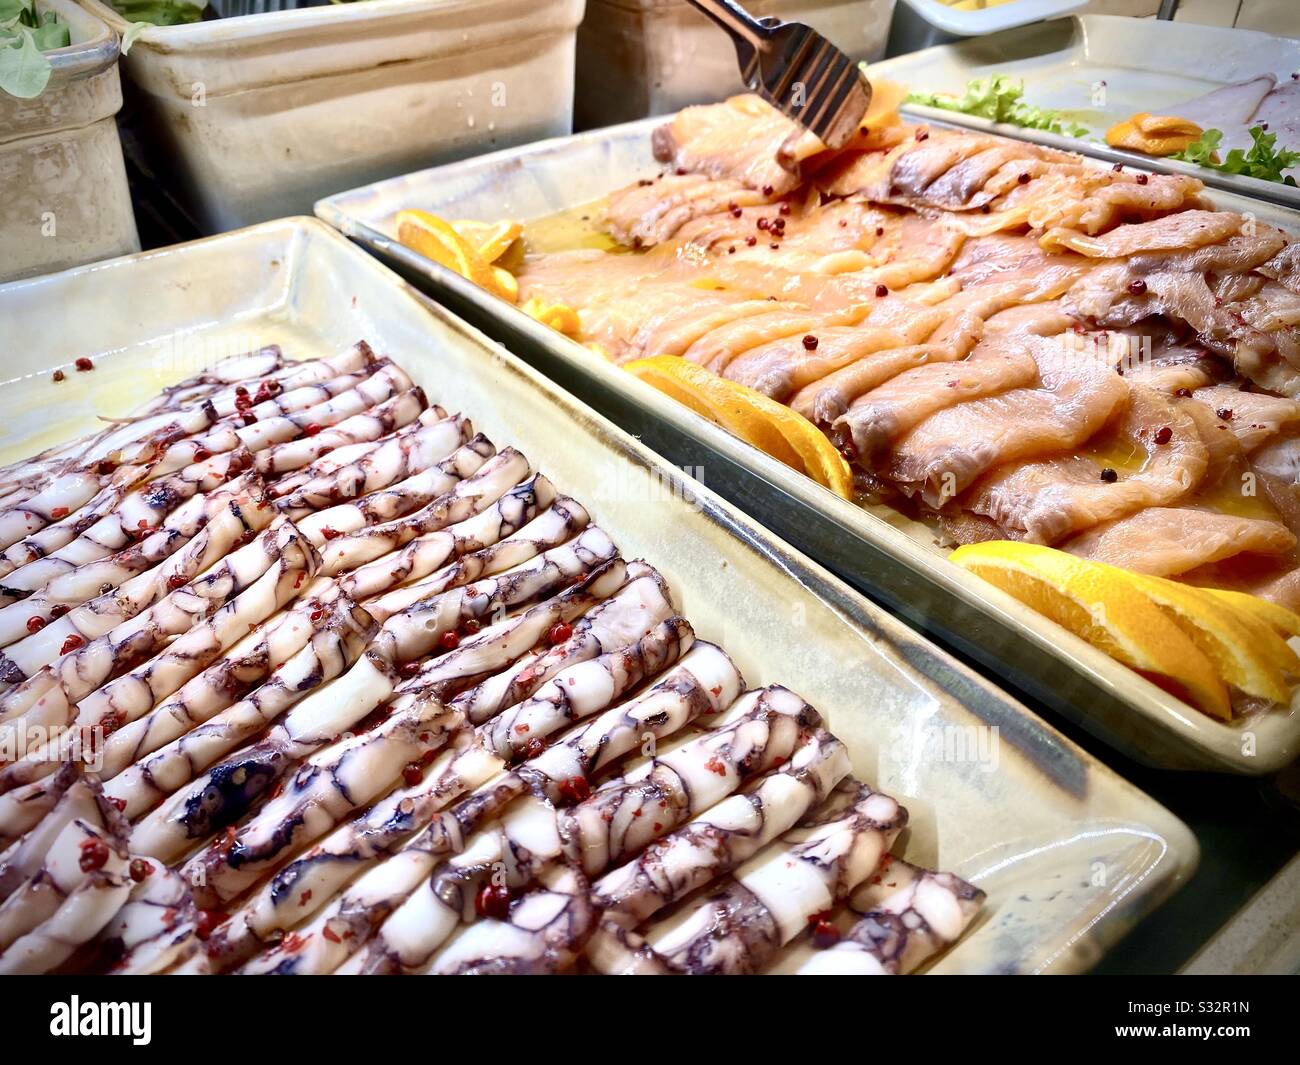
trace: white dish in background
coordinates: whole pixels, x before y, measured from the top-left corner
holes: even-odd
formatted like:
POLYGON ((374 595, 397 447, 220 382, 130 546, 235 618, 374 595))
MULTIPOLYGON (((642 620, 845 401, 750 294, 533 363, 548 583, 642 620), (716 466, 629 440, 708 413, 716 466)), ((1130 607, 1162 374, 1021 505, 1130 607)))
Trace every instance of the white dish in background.
MULTIPOLYGON (((414 168, 571 131, 575 32, 585 0, 364 0, 145 29, 121 63, 134 93, 129 95, 132 142, 140 144, 142 166, 202 232, 219 232, 258 221, 309 211, 314 200, 335 190, 414 168)), ((82 0, 85 7, 122 35, 130 23, 104 1, 82 0)))
MULTIPOLYGON (((594 405, 614 410, 622 427, 647 436, 663 434, 656 447, 684 463, 704 463, 709 484, 724 484, 761 523, 902 614, 1135 759, 1152 766, 1258 775, 1278 771, 1300 755, 1300 690, 1289 709, 1256 714, 1226 724, 1202 714, 1010 596, 949 561, 931 528, 882 505, 866 507, 844 500, 580 345, 454 273, 399 244, 393 217, 401 208, 422 208, 448 219, 536 219, 592 202, 662 168, 651 152, 651 133, 662 120, 649 119, 422 171, 331 197, 317 204, 317 214, 359 242, 594 405)), ((1223 209, 1252 212, 1263 222, 1300 230, 1300 219, 1280 208, 1223 192, 1212 197, 1223 209)))
POLYGON ((1088 0, 1007 0, 979 10, 960 10, 938 0, 902 0, 911 8, 932 25, 946 32, 961 36, 974 36, 992 33, 1067 14, 1085 6, 1088 0))
POLYGON ((1015 702, 764 530, 509 353, 422 298, 374 260, 317 221, 295 219, 0 287, 0 342, 11 357, 4 370, 18 378, 0 386, 4 423, 0 462, 30 453, 53 437, 84 430, 96 413, 124 413, 157 388, 219 358, 271 342, 302 358, 335 353, 362 336, 399 362, 434 400, 464 412, 489 438, 516 445, 559 486, 585 501, 628 558, 644 557, 661 570, 701 637, 726 645, 751 684, 781 681, 815 704, 850 751, 855 771, 905 802, 912 816, 903 855, 971 878, 990 896, 979 922, 934 968, 944 972, 1077 972, 1088 968, 1127 930, 1192 875, 1198 846, 1184 824, 1015 702), (52 385, 48 370, 82 355, 94 358, 95 370, 52 385), (982 758, 955 744, 983 730, 982 758), (62 402, 48 405, 54 387, 62 402))
MULTIPOLYGON (((1114 149, 1104 143, 1105 130, 1138 112, 1177 114, 1177 106, 1222 86, 1269 74, 1283 82, 1300 69, 1300 40, 1256 32, 1157 20, 1085 14, 984 38, 936 46, 874 64, 870 71, 903 83, 916 92, 962 95, 969 80, 1002 73, 1023 81, 1028 104, 1061 112, 1063 118, 1090 128, 1091 138, 1077 138, 1003 124, 956 112, 907 103, 902 110, 913 115, 1079 152, 1142 169, 1190 174, 1215 187, 1300 208, 1300 189, 1258 179, 1225 174, 1188 163, 1114 149)), ((1291 172, 1300 180, 1300 168, 1291 172)))

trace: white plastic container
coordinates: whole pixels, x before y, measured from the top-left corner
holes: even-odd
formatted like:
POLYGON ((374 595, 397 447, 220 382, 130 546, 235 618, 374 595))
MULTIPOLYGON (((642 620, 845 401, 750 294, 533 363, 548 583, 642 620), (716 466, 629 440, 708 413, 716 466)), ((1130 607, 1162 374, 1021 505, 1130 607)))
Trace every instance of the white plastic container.
MULTIPOLYGON (((134 144, 138 143, 145 169, 156 176, 201 231, 216 232, 283 215, 309 212, 315 200, 326 194, 435 163, 570 132, 572 115, 574 33, 583 11, 583 0, 363 0, 145 30, 124 59, 134 144)), ((82 2, 121 33, 127 21, 100 0, 82 2)))
POLYGON ((32 99, 18 99, 0 91, 0 269, 0 281, 15 280, 140 250, 115 117, 123 102, 117 66, 119 48, 116 36, 102 21, 81 10, 70 0, 37 0, 37 11, 54 11, 70 28, 71 45, 46 53, 53 70, 44 92, 32 99))
MULTIPOLYGON (((684 0, 588 0, 586 17, 578 32, 577 91, 575 102, 575 128, 586 129, 667 113, 692 103, 711 102, 744 91, 733 46, 727 34, 684 0)), ((872 61, 883 55, 895 0, 746 0, 745 8, 759 18, 770 16, 811 25, 854 59, 872 61)))

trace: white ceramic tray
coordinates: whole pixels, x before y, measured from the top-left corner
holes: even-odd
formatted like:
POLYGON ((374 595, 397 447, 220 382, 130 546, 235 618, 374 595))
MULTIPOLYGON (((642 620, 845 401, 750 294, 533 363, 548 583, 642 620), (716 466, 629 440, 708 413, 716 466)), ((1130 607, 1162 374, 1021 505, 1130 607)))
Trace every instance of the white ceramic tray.
MULTIPOLYGON (((317 213, 590 402, 679 462, 703 467, 706 481, 722 490, 771 529, 908 618, 1138 760, 1158 766, 1262 774, 1280 769, 1300 754, 1300 692, 1289 711, 1257 715, 1226 724, 1208 718, 967 571, 948 562, 930 530, 887 507, 864 508, 845 501, 604 360, 443 267, 402 246, 395 238, 394 214, 404 207, 419 207, 451 219, 538 218, 597 199, 659 169, 651 154, 650 133, 661 120, 645 120, 419 172, 332 197, 317 204, 317 213)), ((1282 209, 1221 193, 1220 204, 1283 225, 1282 209)))
MULTIPOLYGON (((1091 130, 1090 138, 1077 138, 992 122, 979 117, 913 104, 902 109, 913 116, 1011 136, 1147 170, 1191 174, 1211 186, 1300 208, 1300 189, 1253 178, 1225 174, 1192 164, 1112 148, 1103 142, 1106 129, 1138 112, 1171 113, 1177 105, 1224 85, 1272 73, 1281 82, 1300 70, 1300 40, 1257 32, 1167 21, 1088 14, 930 48, 874 64, 871 71, 905 83, 915 92, 961 94, 969 80, 1000 73, 1024 80, 1026 100, 1035 106, 1056 110, 1091 130)), ((1300 35, 1300 5, 1296 6, 1296 33, 1300 35)), ((1300 169, 1291 172, 1300 182, 1300 169)))
POLYGON ((989 892, 985 916, 936 968, 945 972, 1067 972, 1085 970, 1124 932, 1190 876, 1197 859, 1196 842, 1182 823, 1021 707, 661 459, 500 347, 414 293, 385 268, 317 221, 304 219, 271 223, 212 239, 0 287, 0 349, 11 354, 4 370, 17 378, 0 386, 0 462, 30 452, 54 437, 85 430, 95 413, 124 414, 136 399, 216 358, 269 342, 302 357, 329 354, 362 337, 397 360, 435 400, 463 411, 492 439, 517 445, 559 485, 583 500, 629 558, 644 557, 660 567, 701 636, 726 645, 752 685, 780 680, 813 702, 849 747, 856 772, 900 797, 912 814, 905 856, 957 871, 989 892), (96 369, 54 385, 48 371, 81 355, 93 358, 96 369))
POLYGON ((960 36, 974 36, 998 32, 1066 14, 1086 5, 1087 0, 1011 0, 985 8, 974 10, 957 9, 939 0, 903 0, 916 12, 932 25, 943 31, 960 36))

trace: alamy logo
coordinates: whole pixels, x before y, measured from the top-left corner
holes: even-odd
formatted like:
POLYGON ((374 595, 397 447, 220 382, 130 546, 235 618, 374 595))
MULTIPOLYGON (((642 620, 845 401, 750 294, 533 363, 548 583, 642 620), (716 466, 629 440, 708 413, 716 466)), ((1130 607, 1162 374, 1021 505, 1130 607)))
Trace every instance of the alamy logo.
POLYGON ((151 1040, 151 1003, 121 1002, 83 1002, 74 994, 69 1002, 56 1002, 51 1005, 50 1033, 54 1036, 131 1036, 133 1044, 139 1046, 148 1045, 151 1040))

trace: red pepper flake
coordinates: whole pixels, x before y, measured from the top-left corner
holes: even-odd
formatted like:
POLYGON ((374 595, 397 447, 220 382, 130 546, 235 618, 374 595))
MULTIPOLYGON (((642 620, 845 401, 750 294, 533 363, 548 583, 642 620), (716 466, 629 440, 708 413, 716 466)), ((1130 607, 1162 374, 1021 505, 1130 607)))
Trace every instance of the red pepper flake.
POLYGON ((1147 283, 1141 279, 1135 279, 1128 284, 1128 291, 1135 295, 1141 295, 1147 291, 1147 283))
POLYGON ((248 391, 245 385, 235 385, 234 392, 237 397, 247 396, 248 391))
POLYGON ((735 254, 737 248, 732 244, 728 249, 727 254, 735 254))
POLYGON ((927 139, 929 135, 928 130, 922 128, 917 131, 915 135, 915 141, 923 141, 927 139))
POLYGON ((1138 185, 1145 186, 1148 182, 1149 179, 1147 174, 1138 174, 1136 177, 1136 181, 1138 185))
POLYGON ((205 941, 211 936, 212 932, 229 917, 225 912, 217 910, 199 910, 196 916, 195 927, 196 934, 200 940, 205 941))
POLYGON ((207 447, 199 446, 194 453, 194 460, 198 462, 206 461, 208 459, 212 457, 212 453, 207 447))
POLYGON ((779 205, 778 210, 781 215, 786 216, 790 215, 791 211, 791 207, 788 202, 784 202, 779 205))
POLYGON ((1117 173, 1123 173, 1123 164, 1119 163, 1113 164, 1112 170, 1117 173))
POLYGON ((812 924, 812 937, 814 945, 819 949, 828 949, 836 945, 841 939, 841 933, 831 922, 823 920, 812 924))
POLYGON ((532 759, 537 757, 544 752, 547 746, 546 741, 540 737, 532 737, 522 751, 526 759, 532 759))
POLYGON ((245 393, 236 397, 235 404, 236 411, 240 412, 244 412, 250 409, 253 405, 253 400, 245 393))
POLYGON ((83 636, 74 633, 69 635, 65 640, 60 650, 60 654, 67 654, 84 646, 86 642, 83 636))
POLYGON ((87 372, 94 369, 94 365, 91 359, 87 357, 81 357, 76 359, 74 363, 75 369, 79 372, 87 372))
POLYGON ((47 623, 46 619, 36 615, 29 617, 26 623, 27 632, 34 634, 44 628, 47 623))
POLYGON ((135 858, 130 862, 129 869, 129 874, 132 880, 136 882, 140 882, 146 879, 153 874, 154 870, 153 864, 142 858, 135 858))
POLYGON ((590 797, 591 792, 589 783, 584 776, 574 776, 563 781, 559 786, 559 791, 561 796, 574 802, 581 802, 590 797))
POLYGON ((1031 175, 1027 172, 1021 172, 1018 177, 1018 183, 1022 184, 1027 184, 1031 179, 1031 175))
POLYGON ((705 764, 705 768, 714 773, 720 776, 727 776, 727 768, 725 763, 715 755, 705 764))
POLYGON ((773 242, 768 245, 771 250, 778 250, 779 248, 778 243, 773 242))
POLYGON ((420 670, 420 664, 414 661, 403 663, 397 668, 400 675, 407 678, 414 677, 420 670))
POLYGON ((526 723, 517 724, 514 729, 515 733, 521 735, 527 734, 530 730, 530 725, 526 723))
POLYGON ((481 631, 482 625, 477 619, 472 618, 466 620, 462 627, 465 633, 469 635, 474 635, 481 631))
POLYGON ((879 237, 883 236, 885 231, 883 226, 877 226, 875 230, 875 236, 879 237))
POLYGON ((300 571, 295 580, 293 587, 296 589, 300 588, 305 579, 306 573, 305 571, 300 571))
POLYGON ((58 506, 51 510, 50 515, 53 520, 59 520, 67 516, 70 512, 68 507, 64 506, 58 506))
POLYGON ((250 426, 257 423, 258 419, 256 415, 250 411, 243 414, 242 419, 245 426, 250 426))
POLYGON ((756 237, 751 235, 745 238, 746 245, 752 247, 756 245, 757 241, 756 237))
POLYGON ((1158 429, 1153 439, 1157 445, 1166 445, 1171 439, 1173 434, 1170 426, 1165 426, 1158 429))
POLYGON ((762 186, 762 192, 765 197, 769 197, 773 195, 774 191, 774 187, 769 184, 762 186))
POLYGON ((307 889, 302 892, 299 897, 298 904, 300 906, 304 906, 311 900, 313 893, 311 889, 307 889))
POLYGON ((96 838, 88 838, 81 843, 80 848, 79 867, 83 873, 89 873, 104 867, 110 856, 110 849, 103 840, 96 838))
POLYGON ((550 629, 547 635, 547 642, 552 646, 556 646, 565 642, 570 639, 573 633, 572 626, 565 622, 559 622, 550 629))
POLYGON ((120 812, 124 812, 127 806, 127 800, 119 797, 109 797, 107 801, 116 809, 120 812))
POLYGON ((321 426, 316 423, 310 423, 305 427, 303 431, 306 436, 315 436, 321 432, 321 426))
POLYGON ((479 890, 475 898, 475 910, 480 917, 504 920, 509 916, 510 892, 507 886, 488 883, 479 890))
POLYGON ((1219 408, 1216 412, 1217 416, 1224 421, 1230 421, 1233 417, 1233 410, 1228 408, 1219 408))
POLYGON ((100 719, 99 726, 104 736, 108 737, 121 728, 124 723, 122 715, 118 712, 110 712, 100 719))
POLYGON ((291 954, 299 952, 306 944, 310 938, 310 935, 304 936, 296 932, 291 932, 285 936, 280 945, 283 951, 291 954))
POLYGON ((63 616, 69 611, 70 607, 64 604, 57 604, 49 609, 50 619, 56 619, 63 616))
POLYGON ((52 381, 56 383, 62 382, 65 378, 65 373, 61 370, 55 370, 52 375, 52 381))
POLYGON ((422 769, 418 762, 410 762, 405 765, 402 771, 403 780, 407 786, 415 786, 420 782, 422 775, 422 769))
POLYGON ((331 527, 325 527, 322 531, 323 540, 330 541, 343 535, 345 535, 342 532, 331 527))
POLYGON ((323 937, 328 941, 336 944, 341 942, 341 939, 328 924, 323 928, 322 933, 323 937))
POLYGON ((438 646, 445 651, 450 651, 456 649, 460 643, 460 638, 456 632, 453 631, 443 632, 438 641, 438 646))
POLYGON ((323 619, 325 613, 323 609, 318 608, 313 610, 310 615, 310 620, 313 622, 318 622, 323 619))
POLYGON ((166 583, 168 588, 174 590, 183 587, 187 582, 187 578, 182 574, 177 573, 168 577, 166 583))
POLYGON ((876 298, 883 298, 887 296, 889 292, 889 290, 887 286, 883 284, 877 284, 875 291, 876 298))
POLYGON ((819 342, 817 337, 813 335, 805 335, 802 340, 802 344, 805 350, 812 351, 816 350, 819 342))

